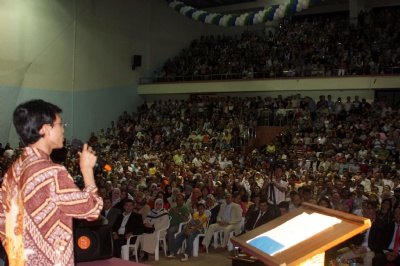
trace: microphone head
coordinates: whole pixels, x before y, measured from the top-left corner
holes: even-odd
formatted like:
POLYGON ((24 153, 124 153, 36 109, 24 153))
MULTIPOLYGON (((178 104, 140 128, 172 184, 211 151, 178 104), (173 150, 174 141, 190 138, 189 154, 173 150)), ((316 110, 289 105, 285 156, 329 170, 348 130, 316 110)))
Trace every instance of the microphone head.
POLYGON ((71 146, 75 153, 76 152, 81 151, 83 146, 83 142, 82 141, 77 139, 73 139, 70 145, 71 145, 71 146))

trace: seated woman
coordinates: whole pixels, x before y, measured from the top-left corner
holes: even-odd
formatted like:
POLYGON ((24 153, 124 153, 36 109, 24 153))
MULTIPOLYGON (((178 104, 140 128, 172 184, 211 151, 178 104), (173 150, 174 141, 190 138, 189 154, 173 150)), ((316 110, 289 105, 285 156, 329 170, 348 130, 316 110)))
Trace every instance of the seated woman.
POLYGON ((164 192, 162 191, 158 191, 155 196, 154 201, 150 200, 149 203, 150 208, 153 209, 154 209, 154 204, 156 200, 160 198, 161 199, 163 200, 163 208, 167 210, 169 210, 170 206, 170 205, 167 198, 166 197, 164 192))
POLYGON ((118 188, 114 188, 112 191, 112 205, 113 207, 118 203, 121 201, 121 190, 118 188))
POLYGON ((113 207, 120 210, 122 214, 123 211, 124 213, 124 205, 126 201, 128 198, 128 194, 126 190, 120 190, 120 198, 119 202, 116 203, 113 207))
MULTIPOLYGON (((144 255, 140 260, 144 261, 148 260, 148 254, 151 253, 151 254, 155 252, 155 248, 158 240, 157 236, 157 232, 163 228, 166 228, 169 223, 169 215, 168 211, 163 208, 163 199, 159 198, 155 200, 154 209, 149 212, 146 218, 143 223, 145 227, 145 233, 140 236, 140 245, 144 251, 144 255)), ((165 236, 166 231, 162 233, 161 232, 160 237, 165 236)))
POLYGON ((217 222, 217 217, 220 209, 220 205, 217 202, 215 198, 212 194, 208 194, 206 200, 206 209, 210 211, 211 213, 210 221, 209 224, 213 224, 217 222))
POLYGON ((196 206, 197 211, 187 225, 185 229, 176 235, 173 246, 171 250, 171 254, 167 258, 174 258, 177 252, 186 238, 186 246, 184 255, 181 261, 187 261, 190 255, 192 257, 193 247, 193 242, 195 238, 196 238, 198 234, 204 234, 206 228, 208 218, 209 218, 205 212, 205 205, 203 202, 199 202, 196 206))
POLYGON ((394 215, 392 211, 392 203, 391 199, 387 198, 386 198, 382 200, 381 207, 377 212, 377 217, 378 217, 384 221, 386 224, 394 219, 394 215))
POLYGON ((149 205, 147 203, 145 194, 142 192, 138 192, 135 197, 134 206, 134 207, 133 211, 142 215, 142 219, 145 220, 147 216, 151 209, 149 205))

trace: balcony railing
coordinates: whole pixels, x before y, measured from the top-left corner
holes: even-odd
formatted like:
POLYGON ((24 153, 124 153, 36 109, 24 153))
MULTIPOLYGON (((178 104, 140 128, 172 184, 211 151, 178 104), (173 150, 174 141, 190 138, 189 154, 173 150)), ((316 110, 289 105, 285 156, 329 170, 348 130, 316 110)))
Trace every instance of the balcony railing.
MULTIPOLYGON (((335 69, 329 70, 321 68, 319 69, 312 69, 300 71, 292 70, 287 70, 280 72, 269 71, 265 72, 243 73, 216 74, 198 75, 173 76, 159 77, 150 77, 140 78, 139 84, 173 82, 171 83, 181 82, 208 81, 250 79, 259 79, 295 77, 313 77, 334 76, 338 76, 339 69, 335 69)), ((346 69, 344 76, 381 75, 387 75, 400 74, 400 65, 395 67, 375 68, 354 68, 346 69)))

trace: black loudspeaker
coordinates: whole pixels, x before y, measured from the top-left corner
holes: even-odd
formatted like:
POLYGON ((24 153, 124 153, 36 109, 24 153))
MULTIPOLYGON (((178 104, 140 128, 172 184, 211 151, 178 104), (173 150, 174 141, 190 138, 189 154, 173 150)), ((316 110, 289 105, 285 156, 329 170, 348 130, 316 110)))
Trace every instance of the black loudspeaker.
POLYGON ((133 70, 137 67, 140 67, 142 62, 142 56, 140 55, 134 55, 133 58, 132 66, 132 70, 133 70))
POLYGON ((112 231, 109 225, 97 225, 93 226, 74 226, 74 254, 75 262, 84 262, 91 261, 108 259, 113 256, 113 240, 112 231))

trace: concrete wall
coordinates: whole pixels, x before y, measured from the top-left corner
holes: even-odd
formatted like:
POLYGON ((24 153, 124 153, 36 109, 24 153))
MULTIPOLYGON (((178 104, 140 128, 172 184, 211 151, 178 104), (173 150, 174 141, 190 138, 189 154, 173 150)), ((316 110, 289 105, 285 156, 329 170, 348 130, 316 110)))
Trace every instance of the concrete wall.
POLYGON ((203 34, 204 24, 188 19, 171 9, 164 0, 56 0, 38 0, 34 1, 16 0, 0 0, 0 142, 10 142, 15 146, 18 140, 11 122, 12 113, 16 105, 29 99, 40 98, 55 103, 63 109, 62 119, 68 123, 65 134, 67 139, 78 138, 86 141, 92 131, 96 132, 108 126, 111 120, 116 120, 123 111, 133 112, 143 101, 143 97, 137 94, 138 77, 149 75, 168 58, 175 55, 190 44, 191 40, 198 38, 203 34), (133 71, 131 65, 132 55, 142 55, 142 66, 133 71))

